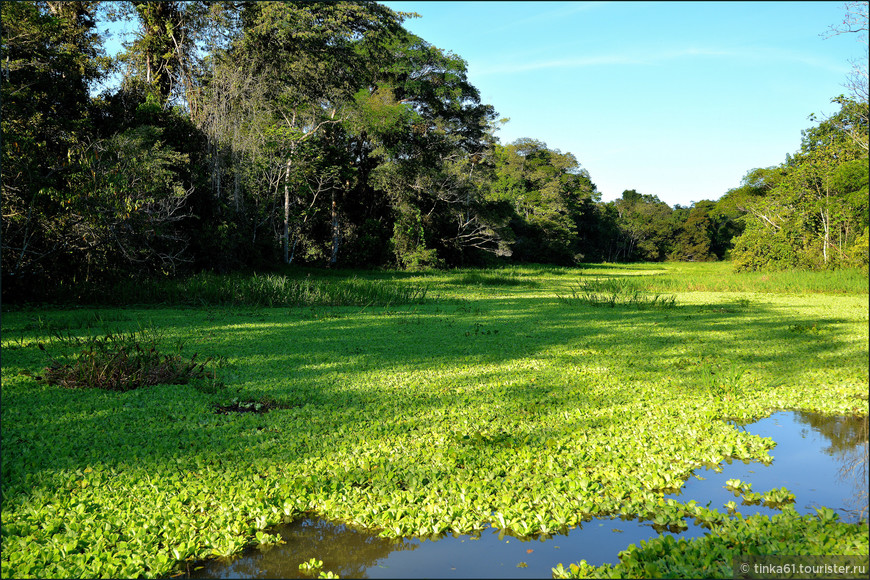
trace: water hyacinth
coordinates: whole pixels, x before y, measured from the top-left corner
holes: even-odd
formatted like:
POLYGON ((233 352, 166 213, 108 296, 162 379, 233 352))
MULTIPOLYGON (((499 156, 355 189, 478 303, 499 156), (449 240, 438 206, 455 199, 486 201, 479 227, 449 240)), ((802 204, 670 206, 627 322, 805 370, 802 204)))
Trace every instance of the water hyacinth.
MULTIPOLYGON (((548 533, 578 524, 591 515, 628 514, 672 527, 699 517, 717 530, 729 510, 667 503, 663 498, 703 465, 717 464, 726 457, 769 462, 776 442, 749 434, 727 421, 757 419, 779 408, 804 408, 839 414, 867 414, 867 294, 773 293, 674 290, 675 303, 667 308, 604 307, 565 303, 558 298, 587 276, 582 269, 514 268, 506 277, 523 283, 492 283, 502 272, 485 270, 477 283, 458 283, 451 272, 384 273, 287 279, 203 280, 201 289, 164 290, 164 307, 4 312, 2 342, 3 573, 15 577, 166 576, 202 559, 235 554, 245 546, 275 543, 267 528, 310 512, 365 527, 390 537, 497 529, 520 534, 548 533), (135 332, 142 328, 160 329, 154 351, 207 365, 217 378, 195 378, 184 384, 159 383, 126 390, 68 389, 38 379, 52 360, 73 360, 87 340, 135 332), (822 331, 795 333, 789 327, 814 325, 822 331), (280 301, 289 296, 307 296, 305 305, 280 301)), ((642 292, 656 292, 659 276, 679 280, 682 264, 596 268, 596 277, 631 275, 642 292)), ((788 492, 769 490, 762 499, 788 505, 788 492)), ((717 264, 691 265, 690 282, 704 267, 715 278, 717 264)), ((838 534, 843 522, 824 521, 825 533, 838 534)))

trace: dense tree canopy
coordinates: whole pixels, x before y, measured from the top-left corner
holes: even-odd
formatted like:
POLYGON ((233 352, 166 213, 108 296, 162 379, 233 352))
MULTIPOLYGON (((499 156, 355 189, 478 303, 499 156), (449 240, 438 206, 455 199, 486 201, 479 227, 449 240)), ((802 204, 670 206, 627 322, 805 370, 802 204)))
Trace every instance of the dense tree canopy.
POLYGON ((741 189, 728 193, 745 213, 745 230, 735 241, 733 257, 737 267, 744 270, 802 268, 824 268, 867 265, 867 233, 868 173, 867 156, 860 143, 851 136, 856 132, 866 133, 866 104, 841 99, 842 107, 837 115, 804 132, 800 150, 778 167, 750 172, 741 189))
POLYGON ((14 1, 2 3, 2 256, 4 297, 35 298, 51 288, 110 283, 123 277, 172 275, 198 269, 225 270, 290 263, 412 268, 518 261, 564 264, 593 261, 717 260, 731 257, 740 269, 805 267, 826 268, 867 264, 867 89, 837 98, 841 112, 804 131, 801 147, 780 166, 749 171, 742 184, 719 199, 673 209, 653 194, 626 190, 618 200, 603 202, 588 172, 572 154, 559 152, 531 136, 503 145, 496 136, 501 121, 468 79, 464 59, 409 32, 401 25, 409 16, 373 2, 179 2, 14 1), (135 32, 118 56, 107 58, 96 24, 99 19, 132 21, 135 32), (93 91, 114 70, 122 73, 121 81, 97 95, 93 91))

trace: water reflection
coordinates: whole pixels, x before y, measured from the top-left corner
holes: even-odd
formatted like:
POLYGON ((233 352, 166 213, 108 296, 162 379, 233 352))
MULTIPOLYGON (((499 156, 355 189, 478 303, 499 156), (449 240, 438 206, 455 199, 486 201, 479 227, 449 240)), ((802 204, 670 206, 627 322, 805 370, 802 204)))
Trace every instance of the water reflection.
POLYGON ((828 440, 830 444, 824 451, 841 463, 838 472, 840 481, 845 485, 851 485, 853 493, 851 498, 845 503, 852 517, 866 518, 868 513, 868 427, 870 423, 867 416, 826 417, 821 419, 819 415, 799 412, 795 414, 798 421, 809 426, 828 440))
MULTIPOLYGON (((571 530, 569 534, 520 538, 491 529, 472 535, 450 535, 427 538, 384 539, 344 525, 319 519, 304 519, 272 530, 280 533, 287 543, 264 552, 253 548, 230 562, 211 561, 201 569, 191 571, 190 578, 312 578, 301 573, 298 565, 314 557, 323 561, 322 572, 331 571, 343 578, 532 578, 551 577, 551 568, 559 562, 575 562, 580 554, 591 564, 601 564, 614 560, 616 554, 630 544, 658 535, 649 523, 628 519, 595 519, 571 530), (308 535, 313 531, 317 539, 308 535)), ((679 537, 700 537, 706 530, 694 528, 681 533, 679 537)))
POLYGON ((191 578, 311 578, 301 573, 299 564, 312 558, 324 561, 322 571, 332 571, 343 578, 365 578, 367 569, 377 566, 378 562, 386 558, 391 554, 416 549, 420 543, 404 538, 388 539, 342 524, 329 522, 318 518, 305 518, 272 530, 280 533, 285 543, 279 546, 248 550, 241 556, 228 561, 214 561, 201 570, 192 571, 191 578))
MULTIPOLYGON (((212 561, 190 574, 193 578, 301 578, 299 564, 313 557, 323 561, 322 571, 331 571, 344 578, 522 578, 551 577, 551 567, 584 559, 591 564, 618 563, 618 553, 631 544, 659 535, 649 522, 615 518, 591 520, 565 534, 534 538, 516 538, 491 529, 476 535, 457 535, 431 539, 411 538, 387 539, 340 524, 317 519, 304 519, 271 531, 280 533, 287 543, 264 552, 253 548, 229 562, 212 561)), ((833 507, 845 521, 856 521, 867 516, 867 462, 868 418, 834 417, 802 412, 782 412, 742 428, 763 437, 771 437, 778 443, 771 453, 775 460, 769 465, 736 461, 723 463, 720 473, 713 469, 699 469, 673 498, 686 502, 690 500, 724 511, 724 504, 737 498, 723 486, 728 479, 736 478, 751 483, 753 491, 763 492, 784 486, 796 495, 795 508, 802 513, 813 513, 817 506, 833 507)), ((738 511, 745 516, 757 513, 772 515, 779 512, 763 505, 740 505, 738 511)), ((708 531, 687 521, 689 528, 678 535, 683 538, 700 537, 708 531)))
MULTIPOLYGON (((815 513, 816 507, 825 506, 836 510, 842 520, 856 522, 867 515, 867 417, 842 417, 802 412, 781 412, 742 428, 760 437, 770 437, 778 444, 770 453, 774 460, 769 466, 758 463, 745 463, 741 461, 726 461, 720 474, 713 468, 698 469, 694 474, 673 497, 681 501, 696 500, 701 506, 711 501, 711 506, 721 510, 727 501, 741 502, 733 493, 724 487, 727 479, 738 479, 751 483, 753 492, 764 492, 784 486, 796 495, 795 507, 799 513, 815 513)), ((759 513, 773 516, 779 511, 762 505, 741 504, 737 510, 744 516, 759 513)))

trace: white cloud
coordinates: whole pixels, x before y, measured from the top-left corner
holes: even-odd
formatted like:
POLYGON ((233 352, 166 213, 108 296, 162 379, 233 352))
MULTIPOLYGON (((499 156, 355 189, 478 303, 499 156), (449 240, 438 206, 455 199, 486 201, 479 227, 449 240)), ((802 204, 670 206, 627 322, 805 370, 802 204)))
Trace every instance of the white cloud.
MULTIPOLYGON (((533 23, 538 24, 551 21, 562 20, 571 15, 592 10, 613 3, 604 1, 594 1, 590 2, 580 2, 558 3, 560 7, 556 9, 540 12, 531 16, 513 21, 491 30, 495 31, 505 30, 521 26, 526 26, 533 23)), ((540 3, 536 2, 532 4, 544 5, 548 3, 540 3)))
POLYGON ((640 50, 629 53, 604 54, 562 59, 545 60, 523 63, 506 63, 490 65, 474 66, 476 76, 506 74, 558 68, 583 68, 599 66, 630 65, 651 66, 670 61, 688 58, 707 57, 728 58, 759 63, 776 63, 788 62, 840 72, 847 72, 847 68, 839 63, 834 63, 827 59, 801 53, 768 47, 745 47, 734 49, 688 47, 652 53, 644 53, 640 50))

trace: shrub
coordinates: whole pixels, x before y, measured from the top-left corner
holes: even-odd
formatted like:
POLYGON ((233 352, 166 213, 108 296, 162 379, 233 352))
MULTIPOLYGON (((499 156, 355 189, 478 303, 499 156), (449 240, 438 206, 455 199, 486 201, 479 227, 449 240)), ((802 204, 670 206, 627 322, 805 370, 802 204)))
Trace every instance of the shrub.
POLYGON ((216 372, 205 369, 211 358, 198 363, 196 352, 188 361, 177 354, 164 355, 159 352, 156 339, 146 339, 141 332, 127 334, 108 334, 103 337, 94 337, 85 340, 85 346, 72 362, 65 363, 55 360, 45 369, 43 378, 48 384, 71 388, 97 388, 116 391, 126 391, 145 386, 160 384, 185 384, 194 379, 209 379, 216 384, 216 372))

